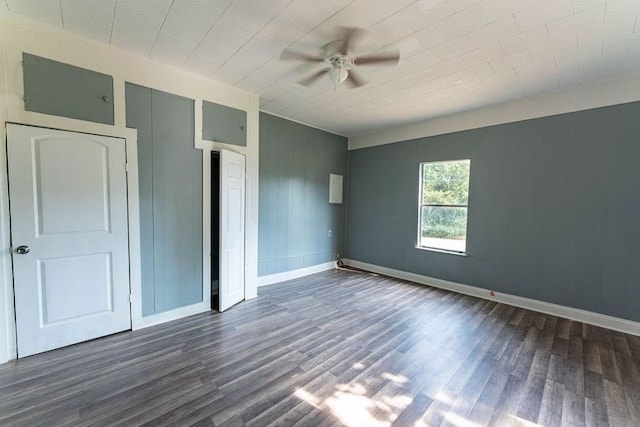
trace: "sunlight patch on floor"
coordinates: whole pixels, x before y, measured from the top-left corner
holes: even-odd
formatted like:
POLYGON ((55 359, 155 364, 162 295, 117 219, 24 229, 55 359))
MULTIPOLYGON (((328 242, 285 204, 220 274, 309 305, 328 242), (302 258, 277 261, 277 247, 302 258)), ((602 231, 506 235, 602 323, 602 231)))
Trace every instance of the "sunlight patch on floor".
POLYGON ((342 423, 351 427, 361 426, 380 427, 385 427, 391 424, 389 421, 380 420, 373 416, 372 411, 376 407, 373 401, 365 396, 339 391, 325 401, 326 406, 330 409, 332 414, 342 423))
MULTIPOLYGON (((366 393, 372 394, 362 383, 351 383, 335 385, 335 389, 329 397, 316 396, 302 388, 296 389, 294 395, 299 399, 335 418, 340 424, 350 427, 390 427, 413 401, 411 396, 403 393, 409 383, 409 379, 401 375, 383 373, 378 377, 388 381, 384 387, 375 392, 373 397, 369 397, 366 393)), ((444 405, 437 412, 447 424, 457 427, 480 427, 483 425, 468 418, 466 414, 462 415, 450 411, 451 407, 456 401, 456 396, 444 390, 440 390, 435 395, 427 396, 444 405)), ((408 421, 415 427, 429 427, 428 412, 410 414, 413 418, 409 421, 405 415, 404 421, 408 421)), ((541 427, 540 425, 511 414, 501 414, 507 416, 510 420, 509 424, 518 427, 541 427)), ((426 411, 426 407, 421 410, 426 411)))
POLYGON ((475 423, 466 418, 461 416, 454 413, 450 413, 445 411, 440 413, 444 416, 444 419, 453 425, 457 427, 482 427, 482 424, 475 423))
POLYGON ((541 427, 541 425, 524 419, 514 415, 508 414, 507 415, 513 422, 512 426, 513 425, 519 427, 541 427))
POLYGON ((320 408, 320 400, 302 388, 297 388, 294 394, 294 395, 305 402, 316 408, 320 408))
POLYGON ((455 398, 450 396, 445 392, 441 391, 440 391, 436 393, 435 398, 435 399, 448 405, 453 405, 455 398))
POLYGON ((386 379, 394 382, 398 384, 404 384, 408 382, 408 380, 405 376, 399 375, 394 375, 389 373, 385 373, 381 376, 386 379))
POLYGON ((400 409, 404 409, 414 400, 410 397, 405 395, 399 395, 395 396, 386 396, 381 399, 388 405, 393 408, 400 409))
MULTIPOLYGON (((302 388, 298 388, 293 395, 316 408, 324 410, 330 413, 342 424, 351 427, 365 426, 370 427, 388 427, 408 405, 412 403, 412 398, 406 395, 398 394, 387 394, 373 398, 367 396, 367 388, 360 383, 338 384, 333 394, 324 400, 310 393, 302 388)), ((404 377, 387 374, 383 374, 382 377, 401 386, 409 381, 404 377)))

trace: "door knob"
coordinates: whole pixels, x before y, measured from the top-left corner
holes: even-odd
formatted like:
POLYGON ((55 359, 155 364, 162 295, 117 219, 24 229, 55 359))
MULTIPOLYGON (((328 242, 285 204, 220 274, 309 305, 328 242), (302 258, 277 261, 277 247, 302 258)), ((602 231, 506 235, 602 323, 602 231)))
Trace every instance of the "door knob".
POLYGON ((22 246, 18 246, 15 251, 16 254, 28 254, 30 251, 30 247, 25 245, 20 245, 22 246))

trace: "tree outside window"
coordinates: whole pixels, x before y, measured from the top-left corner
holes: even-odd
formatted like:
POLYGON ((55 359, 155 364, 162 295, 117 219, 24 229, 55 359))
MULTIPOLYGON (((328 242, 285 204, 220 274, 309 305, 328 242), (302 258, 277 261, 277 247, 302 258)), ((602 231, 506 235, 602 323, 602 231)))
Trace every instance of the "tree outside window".
POLYGON ((421 183, 420 188, 420 201, 418 247, 430 249, 435 249, 459 253, 465 253, 466 245, 470 159, 462 160, 421 163, 420 168, 421 183))

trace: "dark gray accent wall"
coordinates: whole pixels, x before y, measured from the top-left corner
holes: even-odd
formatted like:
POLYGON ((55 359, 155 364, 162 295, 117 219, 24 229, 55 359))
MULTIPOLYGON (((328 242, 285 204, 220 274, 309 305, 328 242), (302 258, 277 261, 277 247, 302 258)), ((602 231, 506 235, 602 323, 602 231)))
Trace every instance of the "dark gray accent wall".
POLYGON ((334 260, 337 252, 344 254, 345 224, 345 205, 329 204, 329 173, 339 174, 345 176, 345 193, 346 189, 347 159, 348 155, 346 138, 296 123, 264 113, 260 113, 259 202, 259 238, 258 271, 259 276, 274 274, 320 264, 334 260), (332 236, 327 235, 332 229, 332 236))
POLYGON ((203 139, 241 146, 247 146, 246 137, 247 115, 245 111, 207 101, 203 101, 203 139))
POLYGON ((631 103, 432 137, 351 151, 349 169, 347 256, 352 259, 391 268, 633 320, 640 320, 640 103, 631 103), (416 249, 417 230, 418 170, 419 162, 471 158, 471 167, 467 247, 470 257, 464 257, 416 249))
POLYGON ((23 52, 23 71, 25 102, 25 110, 30 111, 95 122, 107 124, 114 124, 113 99, 113 80, 111 76, 28 54, 23 52))
POLYGON ((194 149, 194 100, 127 83, 126 88, 126 112, 127 126, 138 129, 138 154, 141 236, 143 316, 150 315, 202 301, 202 151, 194 149))

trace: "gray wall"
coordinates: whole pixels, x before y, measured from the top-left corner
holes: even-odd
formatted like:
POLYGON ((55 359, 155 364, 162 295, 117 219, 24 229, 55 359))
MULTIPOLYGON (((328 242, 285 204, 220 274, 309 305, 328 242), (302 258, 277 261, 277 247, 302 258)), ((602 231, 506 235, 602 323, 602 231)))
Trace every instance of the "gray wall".
POLYGON ((138 129, 138 158, 139 174, 143 316, 153 314, 202 301, 202 151, 194 149, 194 100, 127 83, 126 88, 126 112, 127 126, 138 129))
POLYGON ((337 252, 344 255, 344 241, 345 205, 332 205, 328 204, 329 174, 342 174, 345 178, 345 193, 346 189, 347 159, 348 155, 346 138, 260 112, 259 223, 259 238, 258 271, 259 276, 278 273, 315 265, 334 260, 337 252), (328 230, 332 230, 332 236, 328 237, 328 230))
POLYGON ((640 102, 431 137, 352 151, 349 158, 349 171, 347 256, 355 260, 610 315, 640 321, 640 102), (467 258, 415 249, 417 235, 418 169, 419 162, 471 158, 467 258))

